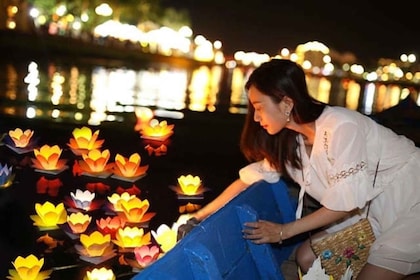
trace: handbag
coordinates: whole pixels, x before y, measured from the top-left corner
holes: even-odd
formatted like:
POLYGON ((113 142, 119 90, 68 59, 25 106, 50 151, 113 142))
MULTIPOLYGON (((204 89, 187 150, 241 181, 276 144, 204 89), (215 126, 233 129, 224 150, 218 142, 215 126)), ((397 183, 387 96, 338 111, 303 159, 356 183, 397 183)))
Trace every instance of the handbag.
MULTIPOLYGON (((312 249, 316 255, 320 257, 322 267, 324 268, 326 273, 330 275, 335 279, 341 279, 347 268, 350 267, 353 272, 353 279, 357 279, 358 274, 367 262, 371 246, 376 239, 369 221, 367 217, 369 212, 370 204, 370 200, 369 202, 366 217, 361 219, 357 222, 341 230, 316 239, 310 239, 312 249)), ((379 161, 376 170, 373 185, 375 185, 377 170, 378 172, 379 161)))

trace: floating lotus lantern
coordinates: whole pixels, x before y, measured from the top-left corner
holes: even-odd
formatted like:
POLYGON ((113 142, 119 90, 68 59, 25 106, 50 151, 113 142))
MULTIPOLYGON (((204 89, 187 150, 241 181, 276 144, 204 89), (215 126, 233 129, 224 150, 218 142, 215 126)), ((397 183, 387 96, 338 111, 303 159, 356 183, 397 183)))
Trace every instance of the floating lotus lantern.
POLYGON ((34 131, 29 129, 24 130, 26 131, 21 130, 23 129, 17 128, 14 130, 10 130, 9 132, 9 136, 13 142, 16 148, 25 148, 29 146, 31 139, 34 133, 34 131))
POLYGON ((119 229, 124 227, 125 225, 125 219, 123 219, 118 216, 115 216, 111 217, 101 218, 98 220, 96 220, 96 225, 97 223, 98 230, 104 234, 110 234, 112 239, 114 239, 116 234, 119 229))
POLYGON ((91 215, 84 214, 80 212, 76 212, 71 214, 67 216, 67 223, 69 227, 74 234, 80 234, 86 231, 92 219, 91 215))
POLYGON ((116 277, 112 270, 104 267, 100 267, 102 268, 95 268, 91 271, 87 271, 86 274, 86 275, 83 280, 115 280, 116 278, 116 277))
POLYGON ((152 118, 153 120, 154 115, 153 111, 149 108, 145 107, 139 107, 135 109, 135 113, 137 120, 135 127, 135 131, 140 131, 144 125, 145 126, 152 118))
POLYGON ((113 164, 108 164, 109 159, 110 157, 110 153, 108 149, 101 151, 97 149, 93 149, 95 150, 91 150, 86 153, 82 154, 82 156, 83 160, 79 161, 79 165, 82 170, 90 174, 105 175, 110 175, 110 171, 113 166, 113 164))
POLYGON ((88 211, 91 209, 91 205, 93 200, 95 197, 95 193, 91 192, 88 190, 83 191, 79 189, 77 189, 75 193, 71 192, 70 191, 71 197, 72 199, 76 208, 88 211))
POLYGON ((74 138, 70 138, 68 145, 74 154, 79 155, 91 150, 96 149, 101 149, 104 140, 97 140, 99 134, 99 130, 97 130, 93 133, 89 127, 85 126, 81 128, 75 128, 72 133, 73 137, 74 138))
POLYGON ((199 176, 194 176, 190 174, 186 175, 183 175, 178 178, 178 185, 176 186, 171 186, 172 190, 173 190, 177 193, 179 198, 192 198, 196 199, 199 198, 203 198, 203 193, 208 189, 206 189, 202 186, 202 182, 199 176))
POLYGON ((31 215, 30 218, 34 221, 34 225, 38 226, 41 229, 51 229, 58 228, 58 225, 66 222, 67 213, 64 207, 64 203, 60 203, 56 206, 52 203, 47 200, 44 204, 36 203, 35 208, 37 215, 31 215))
POLYGON ((9 279, 20 280, 41 280, 49 278, 50 273, 51 274, 52 270, 42 271, 41 270, 44 264, 44 258, 38 259, 35 255, 31 254, 26 257, 18 256, 12 263, 15 269, 16 270, 9 270, 10 276, 6 277, 9 279))
POLYGON ((141 223, 145 223, 149 222, 151 218, 155 216, 156 213, 146 213, 150 205, 147 199, 142 200, 137 197, 135 197, 128 200, 121 200, 121 206, 122 212, 118 212, 118 215, 125 219, 127 223, 137 224, 141 223))
POLYGON ((6 163, 4 166, 1 163, 0 166, 0 188, 5 188, 11 186, 13 182, 15 176, 16 175, 12 173, 13 168, 12 166, 8 167, 6 163))
POLYGON ((32 159, 33 165, 36 169, 40 170, 53 171, 60 171, 66 168, 65 164, 67 160, 60 159, 61 154, 63 150, 57 145, 50 146, 48 145, 44 145, 39 149, 34 149, 35 159, 32 159))
POLYGON ((160 246, 161 250, 166 253, 167 252, 175 246, 177 242, 177 233, 178 227, 176 224, 171 228, 165 224, 161 224, 158 228, 156 232, 152 230, 151 232, 153 236, 156 241, 160 246))
POLYGON ((124 192, 120 194, 116 193, 114 193, 110 196, 107 197, 109 202, 111 203, 115 212, 122 212, 123 210, 121 205, 122 201, 127 201, 131 199, 136 197, 136 196, 131 194, 128 192, 124 192))
POLYGON ((89 235, 81 233, 80 237, 80 241, 83 247, 81 247, 76 244, 76 248, 81 255, 89 258, 96 257, 103 257, 104 259, 110 256, 115 254, 113 248, 113 243, 111 242, 111 238, 109 234, 104 235, 98 231, 94 231, 89 235))
POLYGON ((113 170, 115 175, 119 177, 130 178, 135 178, 137 179, 145 175, 146 171, 147 171, 149 166, 148 165, 140 166, 141 160, 141 156, 137 153, 132 154, 129 158, 127 158, 117 153, 115 157, 115 161, 114 168, 113 170))
POLYGON ((42 236, 40 236, 37 240, 36 239, 37 243, 43 243, 47 248, 43 252, 50 253, 56 248, 60 245, 64 245, 64 241, 60 241, 52 237, 47 233, 42 236))
POLYGON ((143 228, 126 226, 126 227, 118 229, 115 237, 116 239, 112 241, 118 246, 121 248, 126 249, 128 248, 133 249, 140 246, 147 245, 151 243, 151 236, 150 232, 149 232, 145 234, 143 228))
POLYGON ((174 125, 169 125, 168 126, 167 121, 162 121, 160 122, 156 119, 152 119, 149 123, 145 124, 142 128, 140 132, 142 136, 140 137, 147 139, 153 140, 164 141, 170 137, 173 133, 173 131, 174 125))
POLYGON ((137 262, 140 266, 142 268, 146 267, 151 264, 158 259, 160 254, 160 250, 158 246, 154 245, 144 245, 134 249, 134 252, 135 258, 137 262))

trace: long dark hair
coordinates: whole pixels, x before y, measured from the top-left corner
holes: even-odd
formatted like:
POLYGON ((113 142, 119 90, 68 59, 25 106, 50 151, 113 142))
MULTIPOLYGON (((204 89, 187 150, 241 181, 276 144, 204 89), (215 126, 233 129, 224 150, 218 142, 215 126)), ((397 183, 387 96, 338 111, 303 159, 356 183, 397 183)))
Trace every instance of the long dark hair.
MULTIPOLYGON (((252 85, 262 93, 270 97, 276 103, 280 103, 284 96, 291 98, 295 102, 291 113, 294 121, 301 124, 315 121, 321 114, 326 105, 316 100, 309 94, 307 86, 305 73, 299 65, 289 60, 281 59, 273 59, 262 64, 252 72, 247 81, 245 88, 247 91, 252 85)), ((291 130, 286 128, 274 135, 270 135, 253 120, 255 110, 251 104, 248 104, 248 110, 241 136, 240 145, 241 150, 245 157, 251 161, 260 160, 265 157, 270 163, 274 167, 286 177, 290 177, 285 167, 285 163, 289 163, 292 167, 301 169, 301 159, 297 152, 298 148, 297 136, 297 132, 291 130)))

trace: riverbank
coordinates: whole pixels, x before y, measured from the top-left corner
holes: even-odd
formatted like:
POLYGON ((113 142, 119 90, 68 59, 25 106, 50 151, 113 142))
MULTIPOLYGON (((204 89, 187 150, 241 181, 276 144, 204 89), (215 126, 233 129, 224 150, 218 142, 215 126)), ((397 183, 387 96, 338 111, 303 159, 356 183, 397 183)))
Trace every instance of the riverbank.
POLYGON ((39 32, 30 34, 9 30, 0 30, 0 51, 5 59, 8 57, 17 59, 21 58, 36 57, 47 59, 51 57, 64 57, 72 59, 76 62, 89 62, 94 64, 101 60, 105 60, 113 66, 119 66, 123 65, 128 66, 147 62, 152 64, 157 63, 165 63, 185 67, 196 67, 200 65, 212 65, 212 63, 199 61, 193 59, 189 57, 179 55, 167 56, 155 53, 148 52, 146 48, 142 48, 139 44, 135 44, 128 41, 123 42, 112 38, 104 38, 100 39, 89 36, 85 36, 82 38, 76 38, 67 36, 53 35, 43 32, 39 32))

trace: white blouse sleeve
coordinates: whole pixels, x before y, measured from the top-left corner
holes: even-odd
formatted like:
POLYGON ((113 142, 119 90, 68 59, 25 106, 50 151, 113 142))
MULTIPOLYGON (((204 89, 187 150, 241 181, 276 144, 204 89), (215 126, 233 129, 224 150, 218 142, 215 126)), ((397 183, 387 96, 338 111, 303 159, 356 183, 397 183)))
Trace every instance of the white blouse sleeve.
POLYGON ((329 209, 337 211, 349 211, 358 208, 362 208, 367 204, 365 203, 373 197, 373 174, 368 170, 375 170, 376 167, 368 166, 366 138, 365 132, 354 122, 344 122, 331 131, 325 130, 324 135, 323 144, 327 159, 326 165, 327 167, 326 173, 328 184, 327 188, 320 202, 321 204, 329 209))
POLYGON ((252 184, 260 180, 264 180, 270 183, 276 183, 280 178, 280 173, 275 170, 269 163, 266 159, 260 161, 252 163, 242 168, 239 172, 239 176, 242 181, 247 184, 252 184))

